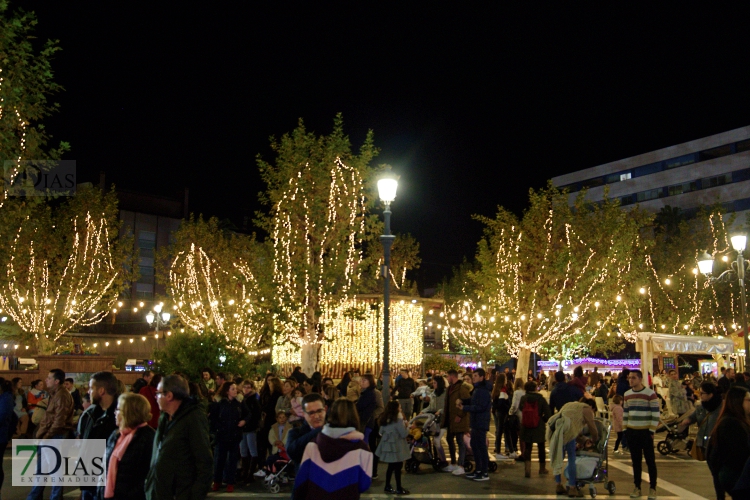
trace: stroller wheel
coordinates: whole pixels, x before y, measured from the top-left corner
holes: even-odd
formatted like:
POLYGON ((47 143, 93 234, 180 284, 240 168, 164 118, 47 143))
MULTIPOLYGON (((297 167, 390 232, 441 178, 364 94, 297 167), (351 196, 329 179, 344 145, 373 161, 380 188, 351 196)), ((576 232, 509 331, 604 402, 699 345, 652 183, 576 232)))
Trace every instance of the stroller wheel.
POLYGON ((594 498, 596 497, 597 493, 596 487, 592 484, 589 487, 589 492, 591 497, 594 498))
POLYGON ((464 464, 464 469, 466 473, 471 473, 474 469, 474 463, 470 461, 466 460, 464 464))
POLYGON ((497 462, 493 461, 491 463, 490 461, 488 466, 489 472, 496 472, 498 468, 497 462))
POLYGON ((672 448, 671 447, 667 441, 660 441, 657 445, 657 450, 663 455, 668 455, 672 452, 672 448))
POLYGON ((280 490, 280 485, 276 483, 269 485, 269 491, 272 493, 278 493, 280 490))
POLYGON ((411 466, 412 472, 413 473, 418 473, 420 467, 420 463, 416 461, 413 461, 411 466))
POLYGON ((606 488, 610 495, 614 495, 616 491, 616 489, 614 481, 610 481, 606 483, 606 488))

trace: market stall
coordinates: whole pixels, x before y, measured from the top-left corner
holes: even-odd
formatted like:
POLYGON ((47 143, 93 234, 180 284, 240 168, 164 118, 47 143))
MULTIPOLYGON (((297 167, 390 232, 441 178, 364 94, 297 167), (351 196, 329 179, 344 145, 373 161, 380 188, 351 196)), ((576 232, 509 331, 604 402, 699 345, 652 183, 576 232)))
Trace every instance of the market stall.
POLYGON ((702 337, 687 335, 677 335, 646 332, 641 332, 636 343, 636 350, 641 353, 641 369, 646 377, 647 372, 653 375, 654 369, 654 360, 660 353, 689 354, 702 354, 711 355, 714 360, 722 360, 725 356, 729 357, 735 350, 733 339, 713 337, 702 337))

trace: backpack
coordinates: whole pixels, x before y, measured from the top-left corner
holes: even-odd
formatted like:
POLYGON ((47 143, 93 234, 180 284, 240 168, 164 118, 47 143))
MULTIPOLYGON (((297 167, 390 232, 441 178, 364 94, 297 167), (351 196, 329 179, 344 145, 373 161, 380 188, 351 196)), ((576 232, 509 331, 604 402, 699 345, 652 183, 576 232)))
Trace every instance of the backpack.
POLYGON ((531 429, 538 427, 539 423, 540 423, 539 410, 537 401, 531 401, 527 400, 524 404, 522 411, 522 416, 521 421, 524 428, 531 429))

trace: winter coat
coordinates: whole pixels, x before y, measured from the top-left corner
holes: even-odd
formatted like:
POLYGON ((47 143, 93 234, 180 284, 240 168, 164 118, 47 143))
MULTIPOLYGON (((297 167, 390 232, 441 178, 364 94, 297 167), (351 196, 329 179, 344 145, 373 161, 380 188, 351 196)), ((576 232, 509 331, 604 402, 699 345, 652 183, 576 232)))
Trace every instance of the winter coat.
POLYGON ((679 380, 670 379, 668 385, 671 410, 675 415, 681 415, 689 411, 689 407, 685 390, 679 380))
POLYGON ((550 398, 550 405, 552 412, 559 411, 565 404, 578 401, 583 397, 583 394, 578 387, 573 386, 565 382, 558 382, 551 393, 550 398))
POLYGON ((610 407, 610 411, 612 416, 612 430, 615 432, 623 432, 623 420, 624 410, 622 404, 616 404, 612 403, 610 407))
POLYGON ((284 411, 288 415, 290 414, 292 409, 291 407, 292 393, 281 397, 277 401, 274 410, 274 420, 276 414, 280 411, 284 411))
POLYGON ((287 436, 286 447, 287 453, 297 467, 302 461, 303 455, 307 444, 315 440, 323 428, 313 429, 305 421, 301 426, 293 428, 290 430, 287 436))
POLYGON ((705 448, 718 418, 722 405, 721 397, 716 393, 708 402, 704 402, 699 406, 697 406, 695 411, 687 418, 693 423, 699 424, 696 440, 696 445, 705 448))
POLYGON ((380 461, 387 463, 396 463, 401 462, 410 458, 410 453, 409 446, 406 441, 408 431, 403 419, 400 418, 395 421, 380 427, 381 440, 374 454, 379 457, 380 461))
POLYGON ((373 429, 376 426, 373 420, 373 416, 377 406, 376 396, 374 387, 369 387, 363 391, 362 391, 356 405, 360 420, 360 432, 367 428, 373 429))
POLYGON ((708 444, 707 457, 708 465, 714 477, 723 488, 723 489, 731 494, 744 469, 744 465, 750 457, 750 429, 733 416, 727 416, 718 423, 714 433, 708 444))
POLYGON ((235 399, 222 398, 220 402, 211 404, 209 412, 209 420, 211 425, 211 429, 216 436, 216 440, 225 443, 239 443, 242 438, 242 428, 238 426, 239 422, 247 419, 247 411, 245 406, 235 399))
POLYGON ((145 487, 148 500, 204 500, 210 488, 213 475, 213 459, 209 439, 209 426, 207 416, 193 397, 183 401, 172 418, 166 412, 162 413, 154 439, 150 469, 147 475, 145 487))
POLYGON ((270 428, 268 435, 268 441, 272 448, 271 450, 271 454, 275 454, 279 453, 279 449, 275 443, 280 440, 285 448, 288 437, 288 433, 292 427, 292 423, 286 423, 283 428, 281 433, 281 437, 279 437, 279 424, 277 423, 270 428))
POLYGON ((104 412, 98 405, 94 404, 90 405, 81 415, 78 421, 76 436, 83 439, 108 439, 117 428, 114 412, 117 405, 114 401, 111 406, 104 412))
POLYGON ((261 424, 261 428, 267 433, 275 422, 276 424, 276 418, 275 409, 277 405, 278 399, 283 397, 282 392, 272 392, 264 402, 261 402, 261 409, 264 414, 264 418, 261 424))
MULTIPOLYGON (((149 426, 145 426, 134 431, 134 436, 127 448, 118 466, 115 483, 114 500, 145 500, 145 480, 150 467, 155 434, 155 430, 149 426)), ((116 444, 120 436, 120 431, 115 429, 107 440, 106 449, 106 459, 107 469, 116 444)), ((100 487, 102 497, 104 488, 100 487)))
POLYGON ((435 414, 438 410, 442 410, 440 421, 440 427, 444 427, 443 426, 445 419, 445 403, 447 395, 447 387, 440 396, 437 396, 434 391, 429 394, 430 400, 427 408, 422 412, 435 414))
POLYGON ((527 393, 520 399, 519 410, 522 412, 526 402, 536 402, 539 415, 539 425, 535 428, 526 428, 522 423, 520 427, 520 441, 527 443, 545 443, 546 422, 553 415, 547 402, 543 396, 537 392, 531 393, 527 393))
POLYGON ((410 378, 402 378, 397 381, 396 386, 394 393, 396 394, 396 399, 409 399, 411 394, 416 391, 417 385, 413 378, 409 377, 410 378))
POLYGON ((246 425, 242 427, 242 432, 245 433, 257 431, 260 424, 261 410, 260 404, 258 398, 254 396, 251 396, 243 399, 242 403, 245 408, 246 414, 246 425))
POLYGON ((74 411, 74 405, 72 395, 61 385, 50 391, 50 399, 44 416, 37 429, 36 436, 39 439, 49 439, 61 435, 67 437, 72 432, 74 428, 72 420, 74 411))
POLYGON ((492 402, 490 392, 485 381, 483 380, 474 384, 474 390, 470 398, 463 401, 464 405, 462 409, 470 414, 470 428, 473 430, 480 430, 489 431, 490 427, 492 402))
POLYGON ((145 397, 149 401, 151 408, 151 412, 152 418, 147 424, 154 429, 158 426, 158 422, 160 415, 160 409, 156 400, 156 394, 157 390, 156 387, 151 386, 147 386, 142 388, 139 392, 139 394, 145 397))
POLYGON ((443 426, 448 428, 448 432, 453 433, 462 433, 469 432, 470 429, 468 413, 456 407, 456 400, 460 399, 465 400, 470 398, 470 386, 459 380, 446 389, 447 393, 444 415, 443 426))

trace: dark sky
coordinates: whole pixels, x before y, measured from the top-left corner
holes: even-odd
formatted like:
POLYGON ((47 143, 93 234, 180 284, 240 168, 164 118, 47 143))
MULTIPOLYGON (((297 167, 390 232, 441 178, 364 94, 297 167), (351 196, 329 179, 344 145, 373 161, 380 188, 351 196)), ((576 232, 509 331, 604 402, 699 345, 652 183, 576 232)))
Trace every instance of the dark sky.
POLYGON ((421 2, 408 7, 371 4, 263 2, 107 2, 58 0, 11 3, 37 12, 40 38, 59 38, 63 50, 53 63, 57 79, 67 90, 57 97, 63 111, 47 122, 57 139, 70 140, 80 179, 96 180, 101 169, 117 187, 176 195, 188 185, 192 211, 230 218, 238 225, 257 208, 256 193, 262 189, 254 160, 258 153, 271 160, 268 137, 293 130, 301 116, 309 129, 329 134, 335 113, 344 114, 345 128, 357 146, 370 128, 382 153, 375 163, 390 163, 402 177, 393 211, 393 231, 413 233, 420 241, 423 266, 416 276, 421 288, 435 285, 466 257, 471 259, 482 230, 471 214, 493 215, 498 204, 520 213, 525 206, 528 188, 543 186, 550 177, 750 124, 749 4, 745 2, 679 4, 679 9, 655 9, 652 4, 536 3, 531 7, 505 2, 454 3, 447 7, 421 2))

